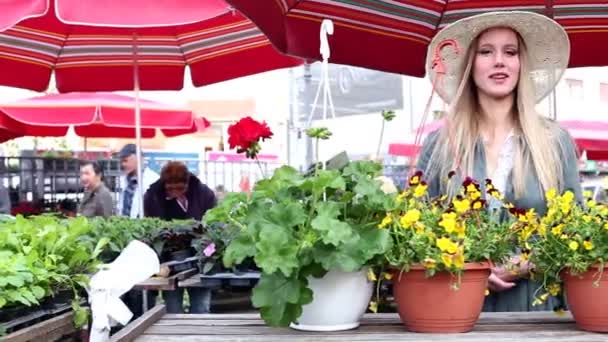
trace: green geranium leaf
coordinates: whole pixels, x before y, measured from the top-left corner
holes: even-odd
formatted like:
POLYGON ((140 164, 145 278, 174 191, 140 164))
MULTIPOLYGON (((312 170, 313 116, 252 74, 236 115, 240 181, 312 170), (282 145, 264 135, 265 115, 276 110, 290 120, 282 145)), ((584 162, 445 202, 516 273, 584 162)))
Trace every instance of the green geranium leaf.
POLYGON ((344 168, 343 173, 344 177, 349 177, 353 176, 356 178, 363 178, 368 177, 372 178, 377 176, 379 176, 383 166, 378 163, 370 161, 355 161, 350 163, 344 168))
POLYGON ((346 272, 352 272, 360 269, 363 261, 360 251, 355 248, 347 248, 347 246, 343 246, 338 249, 330 246, 318 247, 314 252, 315 260, 320 263, 324 269, 328 270, 338 268, 346 272))
POLYGON ((257 252, 254 258, 257 265, 266 273, 271 274, 279 270, 286 276, 290 276, 294 270, 299 267, 298 254, 298 247, 296 242, 290 235, 287 229, 281 226, 268 223, 261 228, 256 245, 257 252))
POLYGON ((336 219, 339 213, 339 204, 335 202, 322 202, 317 205, 317 216, 311 222, 311 227, 319 231, 322 239, 324 243, 336 246, 342 243, 346 243, 356 237, 352 227, 347 223, 336 219))
POLYGON ((281 203, 272 206, 269 212, 269 217, 272 222, 285 227, 289 228, 301 225, 305 223, 307 218, 307 215, 302 206, 298 204, 294 203, 289 203, 287 204, 281 203))
POLYGON ((225 266, 229 268, 235 265, 242 263, 246 258, 254 256, 256 253, 256 249, 255 242, 252 237, 245 232, 243 232, 230 242, 225 251, 223 258, 223 262, 225 266))
POLYGON ((334 170, 320 170, 315 178, 312 179, 313 182, 312 187, 313 193, 320 195, 328 189, 334 189, 345 190, 346 184, 344 180, 338 171, 334 170))
POLYGON ((286 277, 278 272, 273 274, 263 274, 259 282, 253 290, 252 297, 252 302, 255 307, 260 309, 261 316, 270 326, 281 327, 287 326, 292 322, 296 321, 302 312, 302 305, 309 304, 312 300, 312 291, 306 288, 307 282, 294 277, 286 277))
POLYGON ((282 166, 274 171, 273 176, 269 179, 261 180, 257 182, 254 188, 254 192, 259 192, 267 196, 271 196, 287 189, 291 187, 298 186, 304 181, 303 177, 295 168, 288 166, 282 166))
POLYGON ((366 262, 376 256, 386 253, 392 246, 392 242, 390 234, 388 230, 384 229, 378 229, 375 227, 368 228, 359 230, 360 238, 356 243, 358 248, 362 251, 366 262))

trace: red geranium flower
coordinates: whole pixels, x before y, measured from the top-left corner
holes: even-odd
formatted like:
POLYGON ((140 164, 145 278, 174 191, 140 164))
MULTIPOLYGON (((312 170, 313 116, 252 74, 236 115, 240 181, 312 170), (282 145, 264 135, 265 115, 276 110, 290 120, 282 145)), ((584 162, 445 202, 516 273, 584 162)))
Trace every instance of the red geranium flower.
POLYGON ((263 141, 272 137, 273 133, 265 122, 261 123, 248 116, 229 126, 228 131, 229 139, 228 137, 228 142, 231 149, 237 148, 237 153, 246 153, 247 157, 254 158, 260 149, 259 144, 260 139, 263 141))

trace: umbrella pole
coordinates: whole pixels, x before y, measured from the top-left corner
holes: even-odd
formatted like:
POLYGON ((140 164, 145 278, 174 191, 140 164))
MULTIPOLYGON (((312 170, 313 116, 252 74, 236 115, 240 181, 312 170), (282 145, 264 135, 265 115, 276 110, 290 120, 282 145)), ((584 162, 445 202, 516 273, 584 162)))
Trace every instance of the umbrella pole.
POLYGON ((144 208, 143 201, 144 193, 142 176, 143 172, 142 168, 143 166, 141 144, 141 119, 140 96, 140 90, 137 59, 137 35, 133 34, 134 44, 134 69, 133 67, 134 75, 135 115, 136 146, 137 170, 137 185, 139 188, 139 207, 140 217, 144 217, 144 208))

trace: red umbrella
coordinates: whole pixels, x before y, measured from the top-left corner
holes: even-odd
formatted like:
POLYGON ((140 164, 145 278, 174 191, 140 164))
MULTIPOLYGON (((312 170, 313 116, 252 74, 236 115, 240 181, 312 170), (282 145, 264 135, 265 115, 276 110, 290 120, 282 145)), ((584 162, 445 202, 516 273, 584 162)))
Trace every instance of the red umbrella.
MULTIPOLYGON (((569 120, 564 120, 559 122, 561 127, 568 130, 574 139, 577 146, 580 152, 586 152, 587 159, 594 160, 608 160, 608 122, 569 120)), ((388 151, 389 155, 402 156, 412 158, 417 156, 421 146, 414 143, 390 143, 388 151)), ((420 135, 425 135, 440 128, 444 122, 443 120, 437 120, 419 128, 420 135)))
POLYGON ((606 56, 598 51, 598 43, 608 41, 608 6, 605 0, 509 0, 501 1, 479 0, 433 0, 368 1, 360 0, 225 0, 254 22, 269 38, 278 50, 287 54, 309 59, 320 59, 318 35, 322 19, 332 19, 336 31, 329 38, 331 49, 331 62, 359 66, 372 69, 421 77, 425 75, 425 57, 430 40, 440 28, 461 18, 493 10, 528 10, 548 15, 564 26, 570 37, 572 54, 569 67, 606 65, 606 56))
MULTIPOLYGON (((228 11, 228 6, 224 0, 122 0, 96 0, 92 1, 72 0, 55 0, 57 16, 65 23, 107 26, 118 26, 137 27, 154 26, 152 27, 186 24, 208 19, 224 13, 228 11)), ((31 1, 41 1, 39 0, 27 0, 31 1)))
MULTIPOLYGON (((135 129, 136 125, 133 113, 134 98, 111 93, 70 93, 66 94, 55 94, 31 98, 11 103, 0 104, 0 127, 13 132, 28 136, 65 136, 70 126, 74 127, 76 134, 83 137, 98 138, 108 137, 119 138, 132 138, 136 136, 135 129)), ((192 133, 205 129, 211 124, 203 117, 195 119, 191 110, 171 106, 147 100, 140 100, 141 120, 141 130, 143 138, 153 138, 158 127, 167 136, 174 136, 192 133)))
POLYGON ((176 26, 140 28, 121 28, 71 25, 65 24, 56 17, 54 11, 48 11, 45 15, 24 20, 15 26, 0 33, 0 85, 43 91, 48 88, 51 75, 55 70, 58 92, 134 90, 136 70, 140 90, 178 90, 183 87, 184 69, 189 65, 194 86, 201 86, 257 73, 301 64, 302 60, 282 55, 275 50, 267 39, 253 23, 238 13, 230 11, 219 16, 191 24, 176 26))

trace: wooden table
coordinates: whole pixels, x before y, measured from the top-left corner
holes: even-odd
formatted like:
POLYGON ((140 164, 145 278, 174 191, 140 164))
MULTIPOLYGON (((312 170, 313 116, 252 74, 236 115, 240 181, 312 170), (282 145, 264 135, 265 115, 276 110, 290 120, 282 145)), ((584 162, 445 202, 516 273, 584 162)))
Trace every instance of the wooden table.
POLYGON ((198 273, 198 270, 194 268, 187 270, 183 271, 171 276, 167 277, 152 277, 142 282, 135 285, 133 289, 143 291, 142 312, 146 312, 148 308, 148 291, 152 290, 173 291, 178 287, 178 282, 188 278, 197 273, 198 273))
POLYGON ((608 334, 595 334, 577 330, 570 315, 558 316, 552 312, 483 313, 473 332, 462 334, 420 334, 407 332, 401 323, 397 314, 373 314, 365 316, 360 327, 356 330, 328 333, 303 332, 285 328, 270 328, 260 319, 258 314, 221 314, 177 315, 165 314, 163 306, 157 306, 151 310, 137 322, 126 327, 119 336, 114 336, 113 341, 177 341, 181 342, 202 341, 224 342, 229 341, 257 342, 286 341, 312 341, 316 342, 331 341, 433 341, 459 342, 463 341, 480 342, 510 342, 531 341, 540 342, 567 341, 571 342, 608 341, 608 334))

